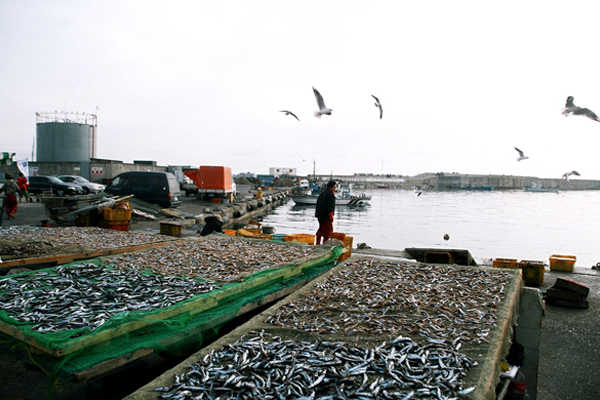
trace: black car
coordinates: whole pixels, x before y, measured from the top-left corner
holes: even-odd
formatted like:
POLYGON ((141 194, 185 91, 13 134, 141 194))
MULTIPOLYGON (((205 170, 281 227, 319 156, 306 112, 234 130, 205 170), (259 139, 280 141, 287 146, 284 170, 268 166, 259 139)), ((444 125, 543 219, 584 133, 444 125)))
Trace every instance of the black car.
POLYGON ((83 188, 75 183, 66 183, 55 177, 51 176, 29 176, 29 193, 35 195, 54 195, 60 197, 78 195, 84 194, 83 188))
POLYGON ((165 207, 177 207, 181 202, 182 193, 178 183, 174 175, 168 172, 146 171, 130 171, 121 173, 114 177, 106 187, 104 192, 117 196, 122 196, 133 195, 138 199, 165 207))

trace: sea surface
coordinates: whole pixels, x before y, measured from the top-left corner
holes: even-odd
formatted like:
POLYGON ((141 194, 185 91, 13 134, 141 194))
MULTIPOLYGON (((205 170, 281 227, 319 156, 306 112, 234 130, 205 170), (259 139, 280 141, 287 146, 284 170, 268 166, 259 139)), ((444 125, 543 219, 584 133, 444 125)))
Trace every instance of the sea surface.
MULTIPOLYGON (((493 258, 507 258, 542 261, 548 264, 550 256, 555 254, 577 256, 576 267, 590 268, 600 262, 600 191, 566 191, 558 193, 539 193, 522 191, 425 191, 419 197, 414 191, 398 189, 374 189, 354 193, 371 195, 370 205, 363 208, 350 208, 346 206, 336 206, 333 230, 353 236, 353 248, 359 243, 365 243, 372 248, 402 250, 409 247, 467 249, 478 263, 490 263, 493 258), (443 240, 446 233, 450 239, 443 240)), ((319 225, 314 215, 314 206, 298 206, 290 199, 287 203, 276 208, 263 217, 262 224, 275 227, 276 233, 292 234, 301 233, 315 233, 319 225)))

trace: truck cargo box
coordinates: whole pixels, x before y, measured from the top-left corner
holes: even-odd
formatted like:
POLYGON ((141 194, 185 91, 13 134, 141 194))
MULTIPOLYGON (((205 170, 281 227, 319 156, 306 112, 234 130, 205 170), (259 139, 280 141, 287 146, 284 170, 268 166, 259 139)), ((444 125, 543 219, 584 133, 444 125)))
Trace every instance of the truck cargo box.
POLYGON ((230 167, 218 166, 200 166, 199 170, 188 170, 184 171, 185 175, 192 179, 198 188, 200 193, 227 193, 233 191, 232 184, 232 175, 230 167))

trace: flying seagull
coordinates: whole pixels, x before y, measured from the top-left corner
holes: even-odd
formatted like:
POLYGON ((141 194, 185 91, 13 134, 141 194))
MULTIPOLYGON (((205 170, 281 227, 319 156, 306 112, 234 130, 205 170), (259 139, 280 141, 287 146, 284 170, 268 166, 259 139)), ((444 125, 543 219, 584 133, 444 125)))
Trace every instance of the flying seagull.
POLYGON ((321 115, 331 115, 332 110, 326 107, 324 103, 324 101, 320 93, 313 87, 313 91, 316 98, 319 109, 319 111, 314 111, 314 116, 321 119, 321 115))
POLYGON ((299 121, 300 121, 298 117, 293 113, 290 111, 286 110, 282 110, 279 112, 284 112, 286 116, 287 115, 291 115, 297 119, 299 121))
POLYGON ((572 175, 580 176, 580 175, 577 171, 573 170, 574 171, 567 172, 561 176, 563 177, 561 178, 565 178, 568 183, 569 180, 569 176, 572 175))
POLYGON ((375 106, 380 109, 379 110, 380 119, 382 119, 382 116, 383 112, 381 104, 378 98, 373 95, 371 95, 375 100, 376 101, 375 106))
POLYGON ((530 158, 526 156, 525 156, 523 152, 519 149, 515 147, 514 146, 515 150, 519 153, 519 156, 517 160, 518 161, 524 160, 530 158))
POLYGON ((418 198, 422 193, 420 186, 415 186, 414 190, 418 198))
POLYGON ((582 108, 574 105, 573 102, 574 98, 573 96, 569 96, 566 101, 565 108, 562 112, 563 116, 576 115, 581 115, 589 118, 596 121, 600 122, 600 118, 596 114, 590 110, 586 108, 582 108))

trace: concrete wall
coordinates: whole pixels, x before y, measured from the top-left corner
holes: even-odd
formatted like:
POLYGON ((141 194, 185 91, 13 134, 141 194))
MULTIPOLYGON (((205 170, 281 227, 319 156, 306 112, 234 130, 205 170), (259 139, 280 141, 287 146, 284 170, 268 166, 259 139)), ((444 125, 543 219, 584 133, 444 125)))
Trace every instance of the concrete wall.
MULTIPOLYGON (((132 164, 124 163, 122 161, 99 159, 92 159, 88 162, 29 162, 30 175, 80 175, 85 177, 92 182, 101 183, 105 183, 121 172, 132 171, 156 171, 163 172, 167 171, 167 167, 161 166, 157 166, 155 162, 138 161, 132 164)), ((11 173, 14 177, 18 176, 19 171, 15 163, 11 165, 0 165, 0 173, 11 173)))

